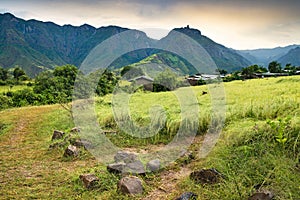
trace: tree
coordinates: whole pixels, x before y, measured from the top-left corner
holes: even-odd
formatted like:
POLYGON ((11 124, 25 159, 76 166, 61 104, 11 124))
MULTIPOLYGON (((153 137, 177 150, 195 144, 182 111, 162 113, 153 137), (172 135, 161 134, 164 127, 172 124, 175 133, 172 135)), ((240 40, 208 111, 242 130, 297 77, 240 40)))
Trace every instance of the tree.
POLYGON ((216 69, 216 72, 220 74, 225 76, 228 72, 226 70, 222 69, 216 69))
POLYGON ((45 103, 59 103, 63 100, 66 102, 70 101, 72 97, 72 94, 76 77, 78 70, 74 65, 63 65, 65 66, 60 66, 55 68, 53 72, 49 71, 42 72, 39 76, 37 76, 35 81, 34 92, 38 94, 42 94, 45 98, 47 102, 45 103))
POLYGON ((167 69, 156 76, 154 80, 154 90, 155 92, 164 91, 171 91, 176 89, 178 84, 177 75, 169 69, 167 69))
POLYGON ((94 77, 96 74, 96 77, 92 79, 97 80, 99 79, 96 90, 96 94, 100 95, 98 96, 103 96, 107 94, 112 93, 119 80, 119 77, 118 77, 111 71, 107 69, 102 73, 98 72, 93 75, 94 77))
POLYGON ((8 79, 8 71, 5 69, 1 67, 0 68, 0 80, 5 81, 8 79))
POLYGON ((21 76, 22 77, 23 77, 24 80, 24 76, 27 77, 25 71, 19 67, 16 67, 13 72, 13 75, 16 80, 19 80, 21 76))
POLYGON ((252 65, 245 68, 242 68, 242 70, 241 74, 246 78, 253 78, 255 73, 260 73, 267 72, 267 69, 261 66, 256 65, 252 65))
POLYGON ((281 64, 276 61, 273 61, 269 63, 268 68, 269 72, 274 73, 280 73, 282 71, 281 66, 281 64))

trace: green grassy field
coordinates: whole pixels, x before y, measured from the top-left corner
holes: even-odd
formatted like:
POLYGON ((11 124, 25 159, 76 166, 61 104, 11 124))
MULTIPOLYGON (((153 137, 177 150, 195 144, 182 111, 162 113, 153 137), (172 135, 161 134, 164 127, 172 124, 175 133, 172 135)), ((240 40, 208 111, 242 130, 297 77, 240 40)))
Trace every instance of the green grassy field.
POLYGON ((13 92, 14 91, 21 90, 26 88, 29 86, 23 85, 16 85, 12 86, 0 86, 0 93, 11 91, 13 92))
MULTIPOLYGON (((179 159, 158 173, 148 174, 143 178, 145 190, 143 196, 131 197, 123 196, 116 191, 116 184, 120 177, 110 174, 105 170, 105 166, 98 162, 87 152, 82 153, 78 158, 71 160, 62 158, 64 148, 60 148, 49 150, 53 130, 57 129, 69 132, 74 125, 68 113, 58 105, 22 108, 5 110, 0 112, 0 176, 0 199, 174 199, 185 191, 192 191, 198 195, 198 199, 246 199, 254 192, 255 188, 271 190, 275 195, 275 199, 294 200, 300 199, 300 171, 299 167, 300 143, 300 76, 250 80, 224 83, 226 108, 226 120, 220 138, 214 148, 206 158, 197 158, 191 160, 184 157, 179 159), (225 178, 220 183, 212 185, 199 185, 189 179, 189 173, 194 170, 213 167, 223 174, 225 178), (86 190, 79 179, 79 175, 87 172, 94 172, 101 180, 99 187, 93 190, 86 190)), ((165 110, 166 121, 162 130, 152 138, 144 139, 135 138, 120 131, 119 134, 106 136, 117 146, 137 151, 142 150, 146 151, 161 147, 168 143, 175 135, 180 125, 181 118, 180 114, 181 110, 177 97, 172 92, 152 93, 139 92, 132 95, 129 103, 130 113, 133 121, 140 125, 147 125, 150 121, 149 109, 158 105, 165 110)), ((200 118, 197 135, 189 150, 198 155, 202 139, 211 122, 211 96, 207 86, 193 87, 200 111, 200 118), (202 95, 202 91, 208 91, 208 95, 202 95)), ((96 98, 96 110, 99 122, 103 129, 118 130, 112 111, 112 95, 96 98)), ((154 115, 160 115, 157 109, 154 115)))

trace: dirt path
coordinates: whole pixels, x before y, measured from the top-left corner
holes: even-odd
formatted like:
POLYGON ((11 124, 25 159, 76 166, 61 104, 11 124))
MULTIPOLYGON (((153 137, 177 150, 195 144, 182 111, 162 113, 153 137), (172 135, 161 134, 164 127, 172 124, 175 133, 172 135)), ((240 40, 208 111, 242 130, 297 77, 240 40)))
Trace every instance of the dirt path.
POLYGON ((72 173, 81 168, 87 166, 92 166, 95 162, 92 160, 77 160, 70 162, 64 162, 61 158, 61 152, 52 152, 48 150, 49 142, 51 138, 51 132, 44 134, 40 134, 40 125, 46 120, 45 116, 60 108, 56 106, 41 106, 39 107, 29 107, 5 111, 0 114, 1 118, 1 122, 11 124, 12 128, 6 133, 0 136, 0 193, 5 194, 0 199, 16 199, 23 198, 28 199, 33 198, 46 198, 43 195, 56 190, 60 184, 68 182, 72 173))
POLYGON ((191 170, 187 167, 183 167, 179 170, 181 171, 172 171, 174 170, 162 172, 161 176, 160 174, 161 180, 157 188, 148 194, 143 200, 157 200, 170 199, 168 198, 172 193, 176 192, 176 186, 179 182, 182 179, 188 176, 191 172, 191 170))

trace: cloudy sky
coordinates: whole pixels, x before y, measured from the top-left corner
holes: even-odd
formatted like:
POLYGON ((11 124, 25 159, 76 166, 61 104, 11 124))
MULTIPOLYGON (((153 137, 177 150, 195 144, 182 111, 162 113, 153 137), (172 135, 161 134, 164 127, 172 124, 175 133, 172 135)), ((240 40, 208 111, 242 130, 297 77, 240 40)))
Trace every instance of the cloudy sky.
POLYGON ((182 27, 188 25, 193 28, 201 30, 202 34, 207 36, 217 42, 229 47, 237 49, 271 48, 279 46, 284 46, 292 44, 300 44, 300 0, 63 0, 0 0, 0 13, 10 12, 18 17, 26 19, 35 19, 43 21, 51 21, 61 25, 68 24, 77 25, 81 25, 85 23, 98 27, 112 25, 143 30, 153 37, 157 37, 162 36, 175 27, 182 27))

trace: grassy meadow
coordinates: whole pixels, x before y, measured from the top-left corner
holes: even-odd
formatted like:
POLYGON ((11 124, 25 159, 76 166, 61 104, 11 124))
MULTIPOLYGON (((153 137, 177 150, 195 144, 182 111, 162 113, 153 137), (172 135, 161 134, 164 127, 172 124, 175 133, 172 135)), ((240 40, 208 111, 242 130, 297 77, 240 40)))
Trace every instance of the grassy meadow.
MULTIPOLYGON (((184 192, 191 191, 197 194, 199 199, 215 200, 224 199, 247 199, 256 189, 272 191, 275 195, 275 199, 286 200, 297 200, 300 196, 300 165, 299 161, 300 151, 300 76, 292 76, 263 79, 257 79, 224 83, 226 109, 224 125, 221 135, 214 149, 204 158, 198 157, 201 142, 211 122, 212 97, 208 86, 198 86, 192 88, 199 108, 199 123, 191 125, 198 128, 197 135, 189 149, 196 156, 192 159, 183 157, 175 161, 170 165, 156 173, 147 174, 141 177, 144 182, 145 191, 143 195, 134 197, 124 196, 116 192, 119 176, 108 173, 105 166, 97 161, 87 152, 83 150, 79 157, 72 159, 66 159, 62 156, 65 147, 50 149, 52 132, 56 129, 69 132, 74 125, 68 112, 58 105, 16 108, 0 111, 0 199, 174 199, 184 192), (214 167, 225 176, 220 183, 212 185, 199 185, 189 179, 189 173, 195 170, 214 167), (80 174, 94 172, 100 179, 99 186, 92 190, 85 189, 79 178, 80 174), (204 90, 209 94, 203 94, 204 90)), ((177 132, 181 122, 181 105, 175 92, 152 93, 148 92, 137 92, 132 95, 128 103, 131 119, 137 124, 143 126, 150 124, 149 109, 152 114, 152 118, 163 125, 161 131, 151 138, 136 138, 119 130, 114 118, 112 107, 116 102, 112 101, 112 95, 96 98, 96 111, 100 126, 106 130, 115 130, 119 133, 106 136, 117 146, 138 152, 154 150, 169 143, 177 132), (165 121, 161 119, 166 115, 165 121)), ((186 99, 185 104, 195 103, 186 99)), ((187 88, 180 88, 184 92, 187 88)))
POLYGON ((16 85, 8 86, 10 85, 6 85, 4 86, 0 86, 0 93, 7 92, 11 91, 12 92, 20 90, 27 88, 29 87, 26 85, 16 85))

